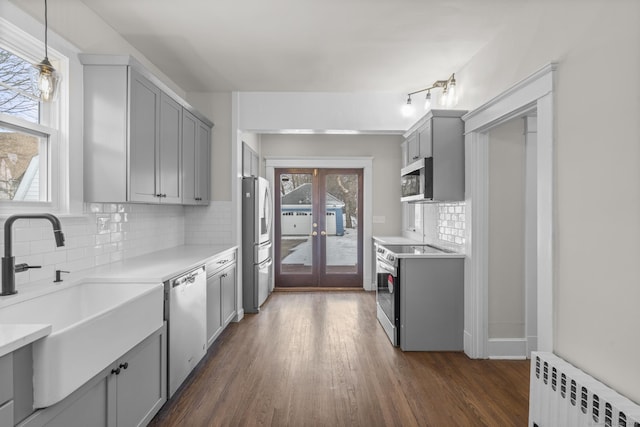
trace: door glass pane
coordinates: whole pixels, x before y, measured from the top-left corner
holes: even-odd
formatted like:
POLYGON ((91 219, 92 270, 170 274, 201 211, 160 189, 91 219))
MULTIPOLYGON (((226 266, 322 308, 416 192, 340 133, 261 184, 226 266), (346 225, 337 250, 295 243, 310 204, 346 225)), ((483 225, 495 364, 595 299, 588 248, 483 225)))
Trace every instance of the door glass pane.
POLYGON ((323 196, 325 200, 326 262, 326 274, 358 273, 358 226, 357 222, 358 214, 358 174, 327 174, 325 184, 326 192, 323 196))
POLYGON ((313 249, 311 236, 313 220, 312 211, 313 207, 312 174, 308 173, 289 173, 280 175, 279 185, 281 217, 281 243, 280 248, 281 274, 312 274, 313 249))

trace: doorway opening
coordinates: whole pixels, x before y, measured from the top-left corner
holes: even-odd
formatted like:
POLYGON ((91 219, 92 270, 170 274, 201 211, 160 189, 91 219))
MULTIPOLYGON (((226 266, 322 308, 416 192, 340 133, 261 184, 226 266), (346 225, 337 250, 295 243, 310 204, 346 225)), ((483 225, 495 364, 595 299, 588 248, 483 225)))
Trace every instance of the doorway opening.
POLYGON ((339 168, 276 168, 274 172, 275 225, 274 242, 275 251, 274 262, 275 284, 276 288, 306 287, 311 288, 331 287, 350 288, 363 287, 363 170, 339 168))

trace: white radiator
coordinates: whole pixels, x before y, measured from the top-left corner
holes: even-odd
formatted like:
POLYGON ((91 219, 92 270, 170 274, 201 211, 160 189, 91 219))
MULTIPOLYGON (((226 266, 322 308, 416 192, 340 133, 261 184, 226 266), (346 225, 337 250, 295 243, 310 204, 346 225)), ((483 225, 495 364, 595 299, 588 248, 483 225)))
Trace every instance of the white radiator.
POLYGON ((531 358, 530 398, 529 405, 529 427, 576 427, 599 426, 624 427, 640 427, 640 406, 634 403, 552 353, 533 352, 531 358))

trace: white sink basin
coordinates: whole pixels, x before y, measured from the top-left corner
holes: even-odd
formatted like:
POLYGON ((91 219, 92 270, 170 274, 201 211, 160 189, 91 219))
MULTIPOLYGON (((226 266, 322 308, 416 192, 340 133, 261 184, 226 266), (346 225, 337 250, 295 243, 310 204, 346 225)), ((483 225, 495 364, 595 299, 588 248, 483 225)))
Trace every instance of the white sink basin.
POLYGON ((34 408, 42 408, 57 403, 163 325, 163 284, 113 283, 82 283, 5 307, 0 310, 0 323, 27 324, 52 324, 51 334, 33 343, 33 368, 34 408))

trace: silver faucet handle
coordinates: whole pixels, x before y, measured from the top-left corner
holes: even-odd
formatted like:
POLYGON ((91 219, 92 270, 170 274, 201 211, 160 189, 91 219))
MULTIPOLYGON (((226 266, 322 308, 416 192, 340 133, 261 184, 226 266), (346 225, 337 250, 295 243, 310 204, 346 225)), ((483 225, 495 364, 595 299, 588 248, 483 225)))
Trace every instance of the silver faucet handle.
POLYGON ((41 266, 31 266, 25 263, 20 263, 22 264, 16 264, 15 267, 15 272, 23 272, 29 269, 37 268, 41 268, 41 266))

